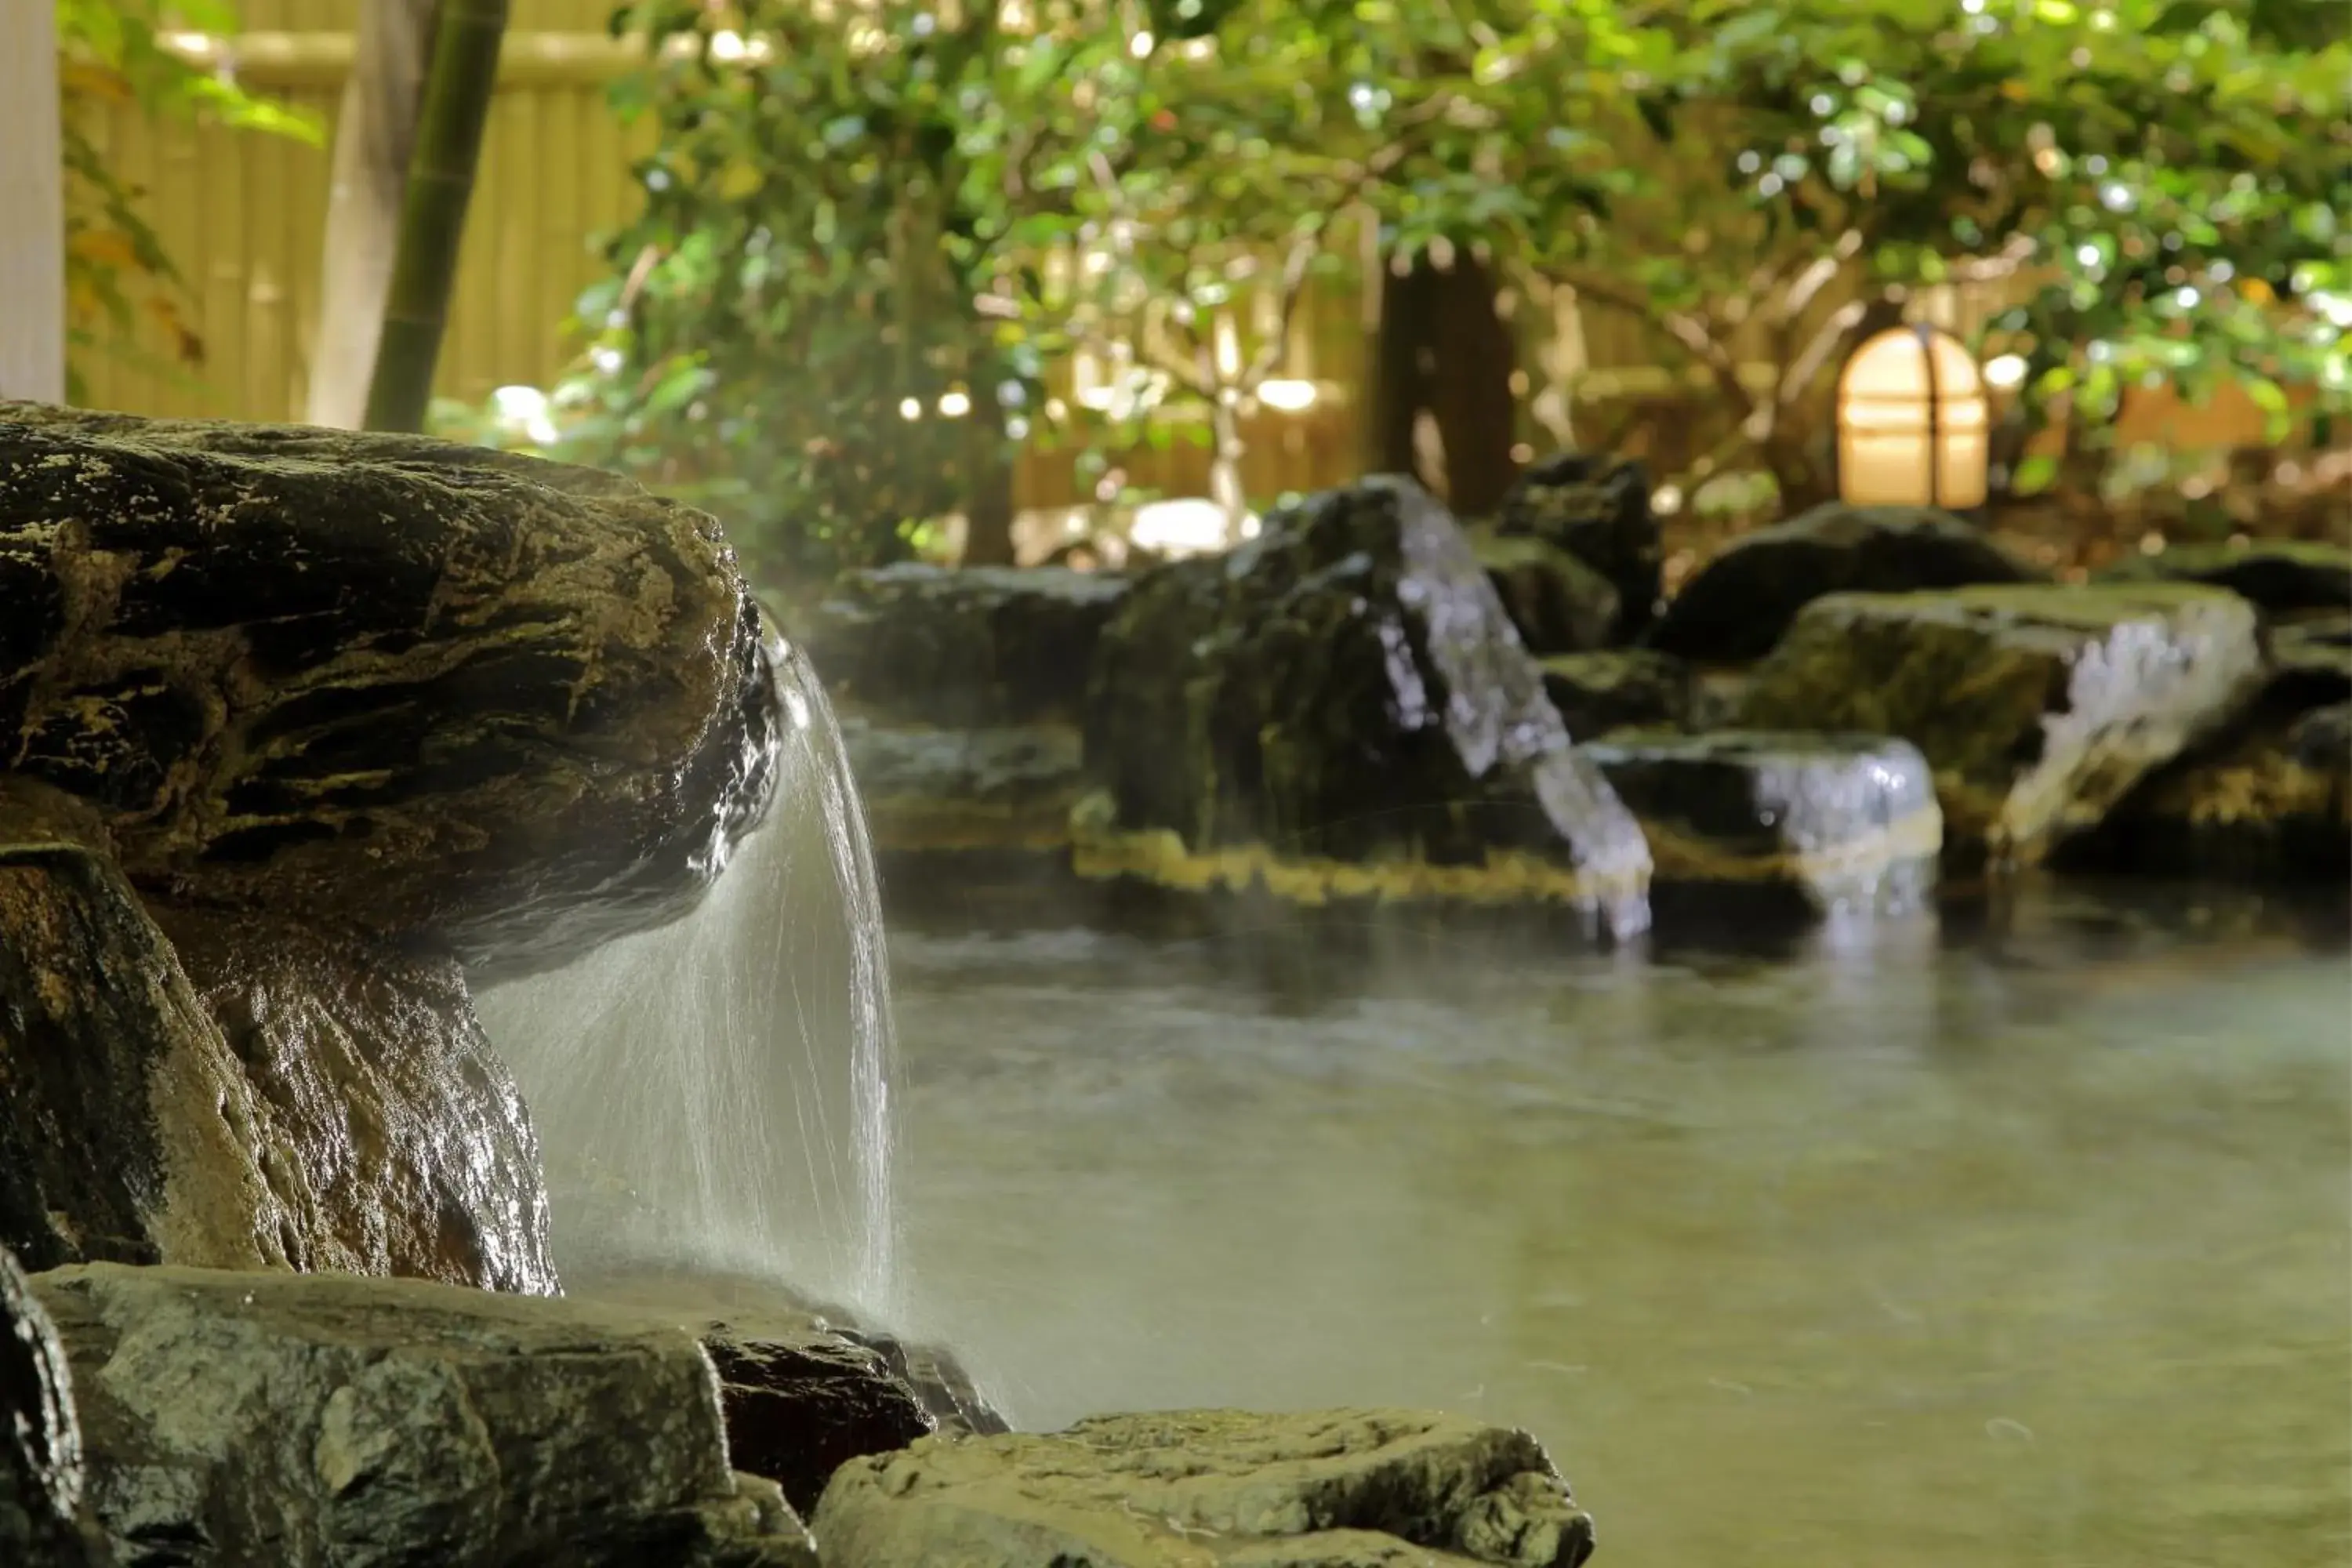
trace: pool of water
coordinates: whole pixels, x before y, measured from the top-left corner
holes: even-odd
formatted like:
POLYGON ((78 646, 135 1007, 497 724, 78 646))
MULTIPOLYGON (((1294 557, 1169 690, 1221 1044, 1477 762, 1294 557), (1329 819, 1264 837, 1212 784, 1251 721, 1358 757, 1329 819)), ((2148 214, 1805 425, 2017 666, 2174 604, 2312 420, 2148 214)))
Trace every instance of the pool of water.
POLYGON ((2341 910, 2283 911, 2189 890, 2138 889, 2123 897, 2043 889, 1963 917, 1948 912, 1822 935, 1765 957, 1716 949, 1595 954, 1438 931, 1349 941, 1331 963, 1279 924, 1182 940, 1047 928, 979 935, 936 920, 908 924, 893 942, 902 1041, 903 1194, 919 1331, 954 1346, 1020 1424, 1051 1427, 1090 1411, 1159 1406, 1402 1404, 1447 1408, 1529 1428, 1547 1442, 1601 1527, 1602 1563, 1633 1568, 1794 1564, 2323 1564, 2352 1554, 2352 971, 2341 910))

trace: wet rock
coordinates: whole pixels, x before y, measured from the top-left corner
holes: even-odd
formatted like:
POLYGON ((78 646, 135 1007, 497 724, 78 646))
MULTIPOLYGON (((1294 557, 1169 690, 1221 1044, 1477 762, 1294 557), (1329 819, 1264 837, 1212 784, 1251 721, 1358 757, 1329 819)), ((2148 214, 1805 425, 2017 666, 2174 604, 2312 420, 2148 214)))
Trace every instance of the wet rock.
POLYGON ((363 923, 373 935, 437 934, 477 966, 534 967, 681 912, 698 900, 724 848, 762 809, 775 773, 771 658, 736 564, 711 521, 609 476, 418 437, 142 419, 7 404, 0 421, 0 763, 94 805, 133 883, 183 901, 363 923))
POLYGON ((0 1562, 32 1568, 98 1568, 107 1560, 100 1542, 83 1524, 82 1507, 85 1480, 80 1439, 67 1358, 51 1324, 12 1255, 0 1247, 0 1562))
POLYGON ((33 1284, 66 1346, 81 1409, 91 1506, 125 1568, 431 1564, 445 1568, 560 1563, 591 1568, 814 1568, 807 1535, 772 1486, 730 1474, 711 1363, 688 1333, 559 1301, 497 1295, 420 1282, 94 1265, 39 1275, 33 1284))
POLYGON ((946 729, 851 716, 841 721, 845 741, 877 849, 884 853, 983 849, 1060 849, 1068 844, 1070 812, 1084 791, 1083 742, 1076 725, 1047 721, 1025 725, 946 729))
POLYGON ((1827 595, 1849 592, 1895 593, 2040 581, 2041 575, 2008 555, 1976 529, 1943 510, 1911 507, 1851 507, 1840 503, 1818 507, 1785 522, 1742 536, 1700 570, 1674 598, 1646 639, 1652 647, 1700 662, 1738 663, 1760 658, 1772 649, 1805 605, 1827 595))
POLYGON ((835 1476, 813 1522, 827 1568, 893 1568, 919 1563, 955 1568, 1181 1568, 1192 1564, 1250 1564, 1264 1568, 1375 1568, 1379 1565, 1512 1564, 1516 1568, 1575 1568, 1591 1554, 1593 1531, 1540 1446, 1530 1436, 1444 1415, 1397 1411, 1344 1411, 1288 1415, 1198 1411, 1090 1418, 1057 1435, 927 1439, 903 1453, 852 1462, 835 1476))
POLYGON ((944 568, 907 563, 845 574, 824 602, 797 620, 793 630, 845 708, 943 726, 970 727, 1018 724, 1046 717, 1074 718, 1082 705, 1096 641, 1125 595, 1125 579, 1061 568, 944 568))
POLYGON ((2340 702, 2302 714, 2287 732, 2288 753, 2305 767, 2322 769, 2352 766, 2352 702, 2340 702))
POLYGON ((1937 594, 1832 595, 1807 605, 1770 658, 1758 667, 1740 707, 1746 727, 1896 735, 1916 746, 1934 768, 1948 845, 2007 864, 2039 861, 2061 838, 2095 827, 2137 783, 2232 721, 2264 679, 2252 606, 2233 595, 2202 586, 2159 584, 2095 587, 1979 586, 1937 594))
POLYGON ((2273 670, 2268 699, 2297 711, 2352 700, 2352 616, 2325 616, 2272 626, 2268 634, 2270 665, 2273 670))
POLYGON ((2235 592, 2269 616, 2300 611, 2352 609, 2352 548, 2315 541, 2273 539, 2252 541, 2239 548, 2227 543, 2173 545, 2153 555, 2134 553, 2101 573, 2101 580, 2125 583, 2159 581, 2200 583, 2235 592))
POLYGON ((0 1239, 35 1268, 93 1260, 243 1268, 281 1267, 415 1275, 501 1289, 551 1292, 545 1205, 532 1128, 509 1076, 483 1037, 454 962, 333 940, 321 930, 167 910, 159 924, 104 854, 75 840, 97 831, 88 807, 45 787, 0 778, 0 1239))
POLYGON ((738 1469, 777 1482, 787 1500, 804 1516, 813 1510, 835 1468, 851 1458, 898 1450, 938 1428, 907 1384, 896 1377, 879 1354, 836 1334, 814 1332, 785 1339, 744 1339, 713 1331, 702 1341, 718 1371, 731 1464, 738 1469))
POLYGON ((887 1333, 842 1328, 842 1336, 876 1352, 890 1373, 908 1387, 939 1432, 951 1436, 988 1436, 1010 1432, 1010 1425, 980 1392, 953 1353, 940 1347, 910 1344, 887 1333))
POLYGON ((1942 842, 1942 822, 1927 763, 1912 744, 1879 736, 1726 731, 1697 735, 1639 730, 1622 731, 1584 747, 1642 823, 1655 858, 1655 896, 1664 901, 1670 889, 1748 891, 1810 910, 1890 910, 1915 906, 1932 886, 1942 842))
MULTIPOLYGON (((2352 876, 2352 742, 2331 750, 2314 740, 2324 723, 2289 731, 2272 724, 2251 729, 2223 744, 2207 746, 2154 774, 2125 797, 2095 830, 2065 847, 2060 861, 2067 868, 2126 874, 2167 875, 2272 884, 2319 884, 2340 889, 2352 876)), ((2321 710, 2313 720, 2352 710, 2321 710)))
POLYGON ((1501 504, 1496 527, 1503 535, 1530 537, 1552 543, 1595 569, 1615 588, 1620 604, 1617 635, 1629 639, 1642 634, 1654 620, 1662 591, 1663 548, 1660 531, 1651 511, 1649 478, 1643 465, 1633 460, 1572 453, 1556 456, 1524 470, 1501 504))
POLYGON ((1683 727, 1691 719, 1696 690, 1692 670, 1682 660, 1647 649, 1618 649, 1550 657, 1540 661, 1545 689, 1571 736, 1580 742, 1626 726, 1683 727))
POLYGON ((1541 539, 1520 536, 1473 535, 1476 553, 1528 650, 1538 655, 1567 654, 1603 647, 1610 643, 1620 620, 1619 594, 1607 579, 1570 553, 1541 539))
POLYGON ((1411 481, 1378 478, 1269 516, 1259 536, 1226 556, 1168 563, 1139 579, 1100 642, 1088 702, 1085 757, 1103 793, 1082 804, 1074 821, 1075 860, 1081 873, 1186 887, 1265 888, 1280 898, 1552 899, 1605 911, 1621 929, 1641 924, 1649 863, 1638 827, 1595 768, 1578 753, 1462 529, 1411 481))
POLYGON ((295 1268, 427 1279, 501 1290, 551 1294, 559 1288, 548 1248, 549 1216, 536 1137, 516 1081, 477 1021, 464 975, 453 959, 333 936, 319 929, 164 910, 160 916, 188 976, 258 1097, 262 1137, 256 1152, 271 1189, 291 1199, 280 1239, 295 1268))
POLYGON ((163 1258, 250 1268, 285 1263, 285 1235, 299 1227, 295 1213, 265 1178, 260 1152, 269 1145, 265 1112, 168 942, 105 856, 56 832, 71 804, 48 812, 5 804, 24 792, 0 779, 0 1242, 35 1270, 85 1258, 148 1263, 163 1258))

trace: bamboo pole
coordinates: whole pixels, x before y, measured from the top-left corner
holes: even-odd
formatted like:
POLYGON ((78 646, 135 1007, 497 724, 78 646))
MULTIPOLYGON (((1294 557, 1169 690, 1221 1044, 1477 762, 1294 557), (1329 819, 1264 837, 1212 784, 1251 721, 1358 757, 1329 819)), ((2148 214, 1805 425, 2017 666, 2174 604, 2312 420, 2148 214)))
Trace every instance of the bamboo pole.
POLYGON ((498 62, 508 18, 508 0, 440 0, 440 13, 403 211, 400 239, 368 400, 366 425, 374 430, 417 431, 423 427, 455 282, 469 201, 498 73, 498 62))
POLYGON ((307 423, 353 429, 363 422, 384 317, 433 35, 434 0, 362 0, 358 46, 343 89, 334 140, 331 184, 324 231, 318 333, 304 410, 307 423))
POLYGON ((51 0, 7 0, 0 5, 0 397, 62 404, 66 395, 66 315, 62 134, 55 14, 51 0))

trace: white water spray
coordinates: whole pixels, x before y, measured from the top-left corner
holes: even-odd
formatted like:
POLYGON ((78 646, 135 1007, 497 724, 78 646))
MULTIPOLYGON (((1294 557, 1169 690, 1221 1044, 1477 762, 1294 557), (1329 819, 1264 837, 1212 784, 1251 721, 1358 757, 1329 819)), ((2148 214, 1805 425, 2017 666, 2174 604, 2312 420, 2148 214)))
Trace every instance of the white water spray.
POLYGON ((591 1275, 653 1268, 766 1277, 805 1295, 887 1319, 898 1307, 889 1081, 894 1047, 886 950, 869 840, 834 714, 804 657, 772 640, 782 746, 773 803, 695 910, 669 925, 614 941, 560 970, 487 988, 476 999, 482 1024, 516 1074, 542 1142, 558 1270, 591 1275))

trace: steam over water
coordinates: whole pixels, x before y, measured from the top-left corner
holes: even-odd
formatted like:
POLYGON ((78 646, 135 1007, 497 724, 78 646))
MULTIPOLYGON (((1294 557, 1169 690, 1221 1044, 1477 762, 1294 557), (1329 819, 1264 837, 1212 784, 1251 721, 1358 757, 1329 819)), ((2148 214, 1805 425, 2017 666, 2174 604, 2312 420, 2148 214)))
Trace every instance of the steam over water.
POLYGON ((806 660, 773 643, 782 748, 773 805, 695 911, 676 923, 612 942, 560 970, 486 989, 477 999, 482 1023, 516 1073, 537 1125, 549 1180, 556 1264, 567 1276, 653 1268, 765 1277, 789 1283, 797 1293, 887 1316, 897 1291, 887 1080, 893 1047, 887 956, 869 842, 833 713, 806 660))

